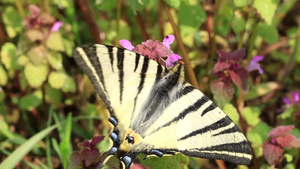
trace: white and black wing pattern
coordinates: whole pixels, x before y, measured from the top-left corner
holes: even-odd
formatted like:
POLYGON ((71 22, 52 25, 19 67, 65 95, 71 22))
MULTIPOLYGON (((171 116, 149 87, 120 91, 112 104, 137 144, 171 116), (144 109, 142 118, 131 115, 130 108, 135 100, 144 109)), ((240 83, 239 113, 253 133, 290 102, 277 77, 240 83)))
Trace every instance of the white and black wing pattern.
POLYGON ((184 81, 182 63, 177 63, 173 68, 169 69, 148 58, 124 49, 110 46, 90 44, 76 48, 73 55, 76 61, 90 79, 99 95, 106 105, 111 115, 109 120, 115 128, 110 135, 114 145, 108 154, 114 154, 119 151, 123 151, 128 152, 121 159, 125 167, 128 169, 132 161, 138 153, 161 156, 165 154, 173 154, 179 152, 194 157, 220 159, 239 164, 250 164, 252 156, 250 145, 244 136, 230 118, 207 97, 201 92, 188 83, 184 81))

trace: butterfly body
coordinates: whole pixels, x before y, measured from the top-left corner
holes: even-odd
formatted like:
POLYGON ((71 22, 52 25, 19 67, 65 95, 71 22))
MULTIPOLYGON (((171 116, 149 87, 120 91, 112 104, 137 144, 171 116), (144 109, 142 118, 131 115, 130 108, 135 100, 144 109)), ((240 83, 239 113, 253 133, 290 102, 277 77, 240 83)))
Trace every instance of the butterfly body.
POLYGON ((140 153, 151 155, 162 156, 168 154, 174 154, 178 152, 194 157, 223 159, 238 164, 249 164, 252 158, 250 146, 246 139, 235 124, 231 120, 221 109, 202 93, 184 80, 184 73, 182 63, 178 62, 171 68, 167 68, 153 60, 130 51, 115 47, 103 45, 93 45, 86 45, 76 48, 73 55, 76 61, 90 79, 101 98, 106 105, 111 116, 109 120, 113 126, 113 130, 110 135, 113 145, 109 153, 113 155, 119 151, 125 151, 125 155, 121 159, 126 169, 129 167, 135 157, 140 153))

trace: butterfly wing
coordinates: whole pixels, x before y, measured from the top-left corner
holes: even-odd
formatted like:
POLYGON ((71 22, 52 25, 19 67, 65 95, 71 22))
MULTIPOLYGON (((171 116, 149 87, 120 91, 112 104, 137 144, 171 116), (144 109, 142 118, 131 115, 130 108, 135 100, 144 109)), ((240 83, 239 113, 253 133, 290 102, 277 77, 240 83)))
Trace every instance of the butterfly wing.
POLYGON ((236 125, 232 121, 228 116, 207 97, 201 92, 186 82, 182 82, 182 87, 183 95, 167 107, 160 117, 146 130, 144 139, 142 144, 131 149, 132 155, 135 152, 143 152, 146 154, 154 154, 160 156, 164 154, 169 154, 179 152, 189 156, 195 157, 217 159, 225 160, 237 164, 250 164, 252 156, 250 145, 247 140, 236 125))
POLYGON ((195 157, 221 159, 240 164, 246 164, 250 163, 251 157, 251 149, 246 139, 229 117, 201 92, 183 80, 183 72, 179 63, 171 70, 166 69, 155 61, 132 52, 120 48, 108 46, 91 44, 93 45, 86 45, 76 48, 73 55, 76 61, 86 74, 87 74, 110 113, 109 121, 115 126, 110 136, 114 144, 109 154, 113 154, 117 152, 124 141, 126 136, 126 131, 131 129, 142 138, 139 144, 132 146, 123 157, 122 160, 127 168, 138 153, 142 152, 148 155, 154 154, 158 156, 180 152, 187 155, 195 157))
POLYGON ((165 68, 160 65, 156 62, 146 57, 144 57, 130 51, 115 47, 105 45, 93 44, 79 46, 74 51, 73 55, 77 63, 88 76, 102 100, 106 105, 110 115, 109 121, 114 125, 114 130, 111 135, 114 145, 112 149, 115 149, 110 154, 115 153, 124 140, 125 133, 138 115, 147 99, 148 99, 153 85, 157 79, 162 76, 165 68))

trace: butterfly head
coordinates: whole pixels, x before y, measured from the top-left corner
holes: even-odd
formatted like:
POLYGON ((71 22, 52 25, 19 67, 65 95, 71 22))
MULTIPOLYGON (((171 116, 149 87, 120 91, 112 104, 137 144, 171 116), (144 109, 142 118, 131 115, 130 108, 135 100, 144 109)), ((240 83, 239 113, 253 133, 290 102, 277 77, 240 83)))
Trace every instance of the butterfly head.
POLYGON ((132 148, 131 147, 136 145, 142 142, 143 139, 142 138, 139 134, 135 133, 132 129, 128 129, 130 130, 127 130, 124 136, 124 140, 121 145, 119 150, 128 151, 132 148))

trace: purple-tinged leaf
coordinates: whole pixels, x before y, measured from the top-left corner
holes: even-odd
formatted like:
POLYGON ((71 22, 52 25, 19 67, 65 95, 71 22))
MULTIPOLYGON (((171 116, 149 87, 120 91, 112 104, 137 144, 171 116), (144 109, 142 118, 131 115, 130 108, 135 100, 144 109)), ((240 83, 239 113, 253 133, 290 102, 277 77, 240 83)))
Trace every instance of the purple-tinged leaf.
POLYGON ((268 140, 264 142, 262 146, 263 150, 263 153, 265 158, 271 166, 273 164, 282 156, 283 152, 283 148, 282 148, 279 146, 272 144, 271 144, 268 140))
POLYGON ((273 129, 268 133, 268 137, 281 136, 285 134, 290 133, 294 127, 293 125, 290 125, 286 126, 279 126, 273 129))

